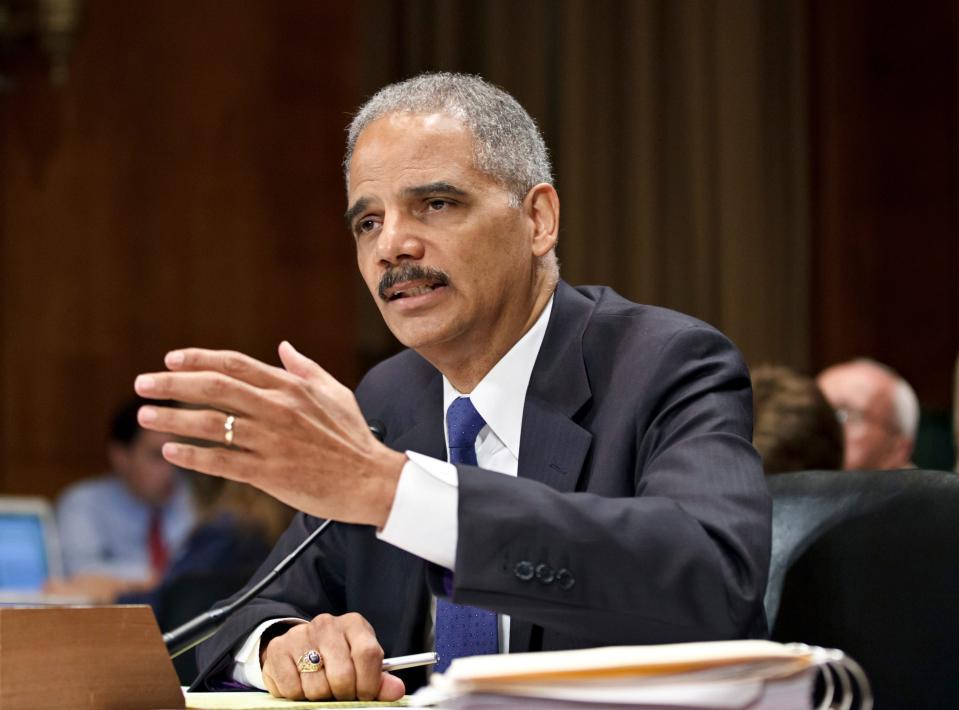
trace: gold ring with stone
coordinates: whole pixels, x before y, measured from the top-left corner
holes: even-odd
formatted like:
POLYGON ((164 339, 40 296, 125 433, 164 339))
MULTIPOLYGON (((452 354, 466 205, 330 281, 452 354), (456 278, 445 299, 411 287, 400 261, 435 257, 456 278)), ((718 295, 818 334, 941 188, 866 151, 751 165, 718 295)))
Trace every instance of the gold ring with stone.
POLYGON ((228 415, 224 424, 224 439, 227 446, 232 448, 234 439, 234 426, 237 418, 233 415, 228 415))
POLYGON ((322 666, 322 659, 318 651, 311 649, 301 655, 297 662, 297 670, 301 673, 313 673, 318 671, 322 666))

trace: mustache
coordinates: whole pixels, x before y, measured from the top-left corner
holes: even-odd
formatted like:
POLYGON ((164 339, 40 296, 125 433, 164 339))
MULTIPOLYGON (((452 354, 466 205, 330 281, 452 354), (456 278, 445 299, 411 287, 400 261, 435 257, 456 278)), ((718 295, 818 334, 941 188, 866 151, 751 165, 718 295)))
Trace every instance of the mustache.
POLYGON ((449 277, 442 271, 433 267, 410 263, 403 263, 386 271, 381 278, 378 287, 378 296, 385 301, 387 297, 386 291, 397 283, 422 280, 432 282, 444 286, 449 285, 449 277))

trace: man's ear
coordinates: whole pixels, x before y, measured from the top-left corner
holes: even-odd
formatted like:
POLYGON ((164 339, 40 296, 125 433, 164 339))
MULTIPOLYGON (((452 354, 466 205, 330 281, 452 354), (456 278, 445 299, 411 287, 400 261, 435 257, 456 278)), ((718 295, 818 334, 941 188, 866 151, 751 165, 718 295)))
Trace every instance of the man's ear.
POLYGON ((559 217, 559 200, 558 195, 554 187, 546 183, 540 183, 531 188, 524 199, 523 208, 532 226, 531 242, 533 254, 538 257, 542 257, 555 247, 558 239, 559 217))

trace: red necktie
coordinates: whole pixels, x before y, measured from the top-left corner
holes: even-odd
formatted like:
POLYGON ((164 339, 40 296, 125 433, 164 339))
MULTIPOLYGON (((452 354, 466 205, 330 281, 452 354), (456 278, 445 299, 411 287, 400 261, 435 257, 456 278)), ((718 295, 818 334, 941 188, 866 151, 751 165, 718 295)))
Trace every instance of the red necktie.
POLYGON ((168 560, 168 551, 163 537, 162 524, 162 513, 158 510, 153 512, 150 522, 148 537, 148 542, 151 570, 156 577, 162 576, 166 568, 168 560))

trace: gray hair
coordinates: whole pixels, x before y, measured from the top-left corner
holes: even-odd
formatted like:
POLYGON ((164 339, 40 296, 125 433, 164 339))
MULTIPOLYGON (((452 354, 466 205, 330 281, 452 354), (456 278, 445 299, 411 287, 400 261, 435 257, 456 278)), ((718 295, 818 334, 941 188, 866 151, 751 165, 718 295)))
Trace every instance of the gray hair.
POLYGON ((512 203, 518 206, 531 188, 538 183, 553 183, 551 167, 546 145, 534 121, 522 106, 509 94, 478 76, 442 72, 423 74, 381 89, 361 107, 349 125, 346 152, 343 165, 348 186, 349 168, 359 134, 372 122, 391 113, 427 114, 442 113, 460 121, 471 131, 473 138, 475 167, 499 183, 510 192, 512 203))
POLYGON ((896 383, 893 395, 895 414, 897 422, 902 433, 911 440, 915 441, 917 435, 919 420, 919 405, 917 396, 914 390, 901 376, 896 383))

